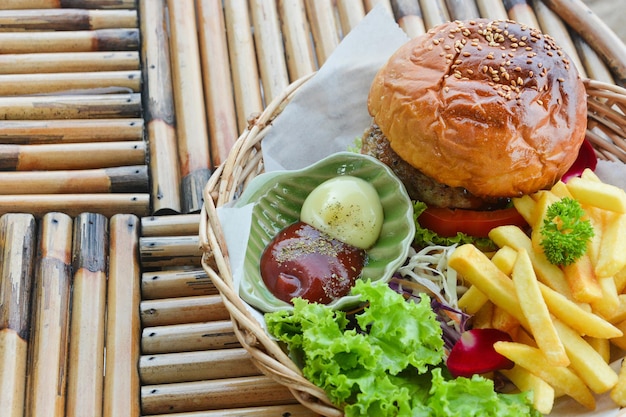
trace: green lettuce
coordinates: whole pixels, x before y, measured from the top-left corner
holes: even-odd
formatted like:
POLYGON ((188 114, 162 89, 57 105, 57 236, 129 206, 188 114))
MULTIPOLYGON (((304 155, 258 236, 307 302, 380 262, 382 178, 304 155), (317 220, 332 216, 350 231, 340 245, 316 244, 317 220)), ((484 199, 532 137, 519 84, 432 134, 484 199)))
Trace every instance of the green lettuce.
POLYGON ((505 395, 494 392, 492 381, 479 377, 452 379, 443 364, 444 358, 442 330, 430 305, 430 298, 424 294, 419 301, 407 300, 385 284, 357 281, 352 292, 368 303, 364 310, 355 316, 352 322, 343 311, 333 311, 326 306, 301 299, 294 299, 294 311, 280 311, 264 315, 269 333, 288 345, 291 355, 300 366, 305 377, 325 391, 332 402, 343 409, 346 417, 371 416, 387 417, 398 416, 540 416, 532 407, 530 394, 505 395))

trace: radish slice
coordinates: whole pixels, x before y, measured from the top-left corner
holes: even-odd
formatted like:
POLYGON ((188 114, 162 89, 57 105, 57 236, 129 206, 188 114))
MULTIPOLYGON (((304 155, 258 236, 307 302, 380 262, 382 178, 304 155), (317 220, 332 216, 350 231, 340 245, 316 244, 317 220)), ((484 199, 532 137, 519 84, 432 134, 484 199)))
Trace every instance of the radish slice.
POLYGON ((584 169, 588 168, 592 170, 595 170, 597 163, 597 157, 593 148, 590 142, 585 138, 581 147, 577 158, 574 163, 564 175, 563 174, 562 181, 567 182, 570 178, 580 176, 584 170, 584 169))
POLYGON ((447 366, 449 370, 454 377, 470 377, 475 374, 480 374, 501 369, 509 369, 513 366, 513 362, 496 352, 493 347, 493 344, 498 341, 510 341, 512 340, 509 334, 500 330, 487 328, 473 329, 463 332, 461 337, 451 350, 447 360, 447 366))

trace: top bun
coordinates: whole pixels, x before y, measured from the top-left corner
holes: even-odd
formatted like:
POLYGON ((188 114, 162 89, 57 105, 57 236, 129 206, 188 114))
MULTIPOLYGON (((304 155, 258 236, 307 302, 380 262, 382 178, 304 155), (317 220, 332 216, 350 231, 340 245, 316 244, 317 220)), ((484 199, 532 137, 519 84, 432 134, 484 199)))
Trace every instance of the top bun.
POLYGON ((445 23, 403 45, 378 72, 373 82, 368 99, 369 111, 396 153, 407 162, 425 174, 450 187, 462 187, 474 195, 484 197, 512 197, 530 193, 553 186, 574 162, 585 136, 587 120, 587 97, 585 87, 574 65, 552 38, 533 28, 511 21, 476 20, 445 23))

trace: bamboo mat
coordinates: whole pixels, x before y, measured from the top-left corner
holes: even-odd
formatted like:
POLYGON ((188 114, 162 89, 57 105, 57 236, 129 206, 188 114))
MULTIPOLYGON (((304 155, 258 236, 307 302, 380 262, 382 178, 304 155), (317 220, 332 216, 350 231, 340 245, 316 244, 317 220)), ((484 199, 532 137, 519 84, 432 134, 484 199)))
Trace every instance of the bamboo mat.
POLYGON ((238 343, 221 298, 200 265, 198 230, 203 187, 214 168, 222 162, 247 122, 290 83, 319 69, 342 39, 379 2, 412 37, 445 20, 477 17, 512 18, 538 27, 554 36, 570 53, 583 75, 621 84, 626 80, 626 47, 578 1, 566 0, 281 0, 1 0, 0 7, 0 408, 2 416, 145 416, 192 417, 225 416, 313 416, 284 388, 259 372, 238 343))

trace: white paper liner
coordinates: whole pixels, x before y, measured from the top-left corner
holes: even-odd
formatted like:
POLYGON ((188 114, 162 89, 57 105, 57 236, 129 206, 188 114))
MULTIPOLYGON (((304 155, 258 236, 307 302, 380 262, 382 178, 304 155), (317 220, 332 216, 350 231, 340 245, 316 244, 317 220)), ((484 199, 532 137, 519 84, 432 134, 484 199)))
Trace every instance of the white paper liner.
MULTIPOLYGON (((347 150, 370 124, 372 120, 367 110, 367 97, 371 83, 377 71, 408 38, 385 8, 379 5, 374 8, 342 41, 317 73, 299 89, 269 130, 262 143, 264 163, 266 172, 286 169, 290 170, 303 168, 333 153, 347 150)), ((250 227, 252 204, 243 208, 219 207, 217 211, 222 225, 229 253, 235 288, 237 291, 243 274, 243 267, 250 227)), ((607 417, 618 416, 619 410, 606 393, 599 396, 596 410, 590 412, 570 398, 558 399, 550 417, 580 416, 589 417, 607 417)), ((596 174, 604 181, 626 189, 626 164, 599 160, 596 174)), ((262 314, 250 307, 261 326, 266 328, 262 314)))

